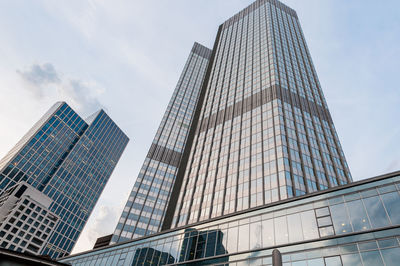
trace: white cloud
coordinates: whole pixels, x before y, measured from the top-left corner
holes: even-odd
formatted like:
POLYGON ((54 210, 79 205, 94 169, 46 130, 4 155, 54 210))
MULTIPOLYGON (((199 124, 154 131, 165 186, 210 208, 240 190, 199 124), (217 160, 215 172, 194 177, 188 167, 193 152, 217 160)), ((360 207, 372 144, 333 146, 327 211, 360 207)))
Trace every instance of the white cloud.
POLYGON ((111 224, 115 224, 115 219, 120 215, 119 210, 109 206, 104 205, 99 207, 99 209, 97 210, 95 219, 88 222, 86 226, 84 231, 80 234, 79 240, 74 248, 73 253, 81 252, 93 248, 95 241, 100 237, 114 233, 109 230, 111 224))
POLYGON ((42 64, 44 65, 34 64, 32 65, 29 70, 25 71, 23 71, 17 70, 17 74, 18 72, 23 78, 32 83, 39 86, 43 84, 50 83, 57 83, 61 82, 56 71, 53 65, 49 63, 42 64))
MULTIPOLYGON (((3 100, 0 106, 0 122, 7 127, 0 134, 0 153, 5 154, 43 113, 57 100, 65 100, 83 115, 95 110, 79 110, 84 107, 99 108, 101 102, 110 107, 110 116, 132 138, 77 243, 74 252, 92 249, 96 236, 89 238, 96 228, 103 229, 105 234, 112 233, 123 208, 114 202, 124 202, 134 182, 193 42, 197 41, 211 48, 218 25, 252 1, 248 0, 160 1, 111 1, 101 0, 59 1, 43 0, 39 1, 0 1, 0 40, 2 44, 0 51, 0 94, 3 100), (112 211, 102 206, 113 206, 116 210, 114 223, 110 219, 112 211), (48 65, 41 62, 53 62, 48 65)), ((355 178, 360 179, 400 168, 399 161, 400 151, 395 151, 400 144, 398 120, 399 112, 399 98, 397 80, 399 65, 398 34, 400 29, 398 16, 399 2, 392 0, 380 6, 371 0, 342 1, 338 0, 283 0, 287 4, 296 9, 331 111, 350 167, 355 178)))
POLYGON ((97 204, 95 208, 92 213, 92 219, 89 219, 76 244, 71 254, 73 254, 85 251, 93 247, 97 239, 97 238, 111 234, 114 232, 115 227, 124 207, 129 194, 127 191, 123 196, 119 197, 117 201, 108 201, 101 204, 97 204))
POLYGON ((57 72, 54 66, 50 63, 45 63, 43 64, 33 64, 28 69, 22 70, 17 70, 17 72, 24 82, 24 88, 28 90, 38 99, 60 99, 65 101, 80 112, 87 114, 103 107, 100 103, 99 98, 106 90, 100 86, 94 81, 91 80, 87 81, 63 75, 57 72))

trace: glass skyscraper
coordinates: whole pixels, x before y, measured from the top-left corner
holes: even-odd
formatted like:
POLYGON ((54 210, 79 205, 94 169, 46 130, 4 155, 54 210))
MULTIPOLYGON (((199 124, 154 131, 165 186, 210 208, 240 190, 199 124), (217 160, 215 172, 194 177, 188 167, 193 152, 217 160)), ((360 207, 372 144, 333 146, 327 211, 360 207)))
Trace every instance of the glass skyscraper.
POLYGON ((188 138, 189 130, 193 125, 193 117, 200 95, 201 86, 202 86, 211 53, 211 50, 195 42, 182 73, 157 132, 122 214, 112 238, 112 242, 120 242, 154 233, 160 230, 175 181, 178 169, 181 163, 182 155, 188 138))
POLYGON ((55 258, 69 254, 74 245, 120 157, 129 139, 102 109, 84 120, 64 102, 58 102, 49 110, 0 162, 0 194, 19 182, 24 181, 48 197, 53 201, 48 209, 60 218, 54 231, 48 238, 43 248, 39 253, 55 258))
POLYGON ((220 25, 213 51, 195 43, 168 107, 113 236, 112 243, 120 242, 172 228, 264 205, 276 201, 306 194, 351 182, 351 176, 328 109, 295 11, 277 1, 257 1, 220 25))
MULTIPOLYGON (((204 61, 205 67, 197 98, 193 101, 195 105, 179 156, 179 163, 175 165, 173 179, 165 202, 147 204, 142 194, 157 195, 161 192, 153 175, 157 175, 164 181, 168 174, 155 169, 141 171, 113 237, 115 244, 68 257, 60 261, 80 266, 98 265, 273 265, 272 251, 278 249, 282 254, 283 265, 395 265, 400 258, 400 171, 352 183, 352 178, 334 126, 295 11, 277 0, 258 0, 223 23, 219 28, 213 48, 204 61), (156 226, 150 226, 153 220, 156 226)), ((181 103, 172 100, 168 108, 181 103)), ((154 142, 150 154, 155 150, 154 142)), ((186 66, 182 76, 186 75, 186 66)))
POLYGON ((185 152, 190 154, 186 165, 181 165, 183 176, 174 192, 179 193, 171 226, 180 226, 263 205, 273 202, 345 184, 351 181, 351 176, 328 109, 295 11, 277 1, 257 1, 229 19, 220 26, 214 46, 213 59, 210 63, 208 76, 203 85, 206 94, 203 102, 199 103, 200 116, 194 125, 195 131, 192 142, 185 152))

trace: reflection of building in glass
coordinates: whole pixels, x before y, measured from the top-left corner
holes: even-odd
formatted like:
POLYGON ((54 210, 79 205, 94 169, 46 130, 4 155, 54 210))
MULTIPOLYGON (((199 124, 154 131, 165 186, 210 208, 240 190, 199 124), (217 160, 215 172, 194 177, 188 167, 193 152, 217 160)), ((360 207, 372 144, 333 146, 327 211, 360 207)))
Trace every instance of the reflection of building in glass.
MULTIPOLYGON (((154 265, 213 265, 237 265, 272 265, 271 250, 280 249, 286 265, 397 265, 400 258, 400 172, 393 173, 353 183, 349 170, 295 11, 276 0, 258 0, 222 24, 219 28, 213 49, 207 53, 197 70, 203 81, 195 86, 199 97, 185 100, 194 104, 189 117, 182 108, 177 113, 188 122, 188 130, 184 132, 178 163, 174 165, 173 172, 169 172, 172 160, 160 160, 176 153, 165 153, 165 146, 152 148, 133 190, 114 235, 114 242, 131 239, 131 241, 67 257, 61 261, 75 265, 139 265, 133 259, 135 253, 144 248, 166 252, 174 258, 174 262, 162 262, 155 257, 154 265)), ((170 110, 178 110, 179 101, 174 100, 175 94, 187 95, 177 89, 162 122, 173 125, 176 116, 169 117, 170 110)), ((187 75, 187 67, 196 65, 192 54, 179 81, 194 82, 193 77, 187 75)), ((160 129, 155 139, 167 141, 168 137, 162 134, 175 134, 167 130, 160 129)))
POLYGON ((200 96, 201 86, 205 77, 205 72, 207 68, 211 52, 209 49, 195 42, 185 66, 151 146, 124 209, 111 242, 120 242, 151 234, 160 231, 164 220, 166 209, 170 199, 172 190, 192 123, 196 106, 200 96))
MULTIPOLYGON (((98 265, 131 265, 137 250, 146 247, 169 253, 175 259, 175 263, 194 263, 192 265, 207 265, 215 263, 216 258, 222 262, 229 260, 229 265, 236 265, 236 262, 253 265, 271 265, 271 253, 274 248, 278 248, 285 257, 288 262, 297 262, 301 265, 307 262, 311 265, 322 265, 325 260, 328 266, 337 261, 343 263, 334 265, 385 265, 396 265, 400 258, 400 213, 398 209, 400 202, 400 171, 395 173, 363 180, 342 187, 334 188, 273 204, 225 217, 160 233, 123 243, 67 257, 60 261, 81 266, 98 265)), ((153 265, 169 265, 157 262, 153 265)))
MULTIPOLYGON (((198 231, 192 228, 187 228, 189 229, 185 229, 184 240, 183 238, 182 246, 180 251, 179 262, 191 261, 191 260, 214 256, 215 255, 222 255, 227 253, 223 244, 223 240, 224 236, 221 230, 216 230, 198 231)), ((228 256, 221 259, 214 262, 227 262, 228 256)))
POLYGON ((133 260, 132 265, 141 265, 145 266, 150 265, 163 265, 170 264, 175 262, 175 258, 170 255, 169 253, 160 251, 153 248, 149 248, 147 247, 145 248, 141 248, 136 250, 133 260))
MULTIPOLYGON (((0 162, 0 194, 20 182, 27 182, 33 189, 51 199, 52 203, 48 206, 49 210, 59 217, 56 227, 44 242, 41 249, 34 253, 48 255, 54 258, 60 257, 70 253, 86 222, 123 151, 129 140, 126 136, 102 109, 84 120, 64 102, 58 102, 44 115, 0 162)), ((7 240, 6 248, 12 248, 21 237, 17 236, 7 240)))

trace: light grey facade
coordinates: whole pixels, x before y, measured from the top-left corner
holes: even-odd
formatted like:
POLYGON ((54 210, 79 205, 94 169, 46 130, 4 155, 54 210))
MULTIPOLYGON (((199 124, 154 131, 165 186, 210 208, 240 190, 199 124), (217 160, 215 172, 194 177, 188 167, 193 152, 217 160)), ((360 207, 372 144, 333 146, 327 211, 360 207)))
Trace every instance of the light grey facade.
POLYGON ((26 252, 38 255, 43 248, 45 243, 53 232, 60 218, 48 209, 53 201, 45 195, 25 182, 20 182, 0 195, 0 247, 21 252, 26 252))

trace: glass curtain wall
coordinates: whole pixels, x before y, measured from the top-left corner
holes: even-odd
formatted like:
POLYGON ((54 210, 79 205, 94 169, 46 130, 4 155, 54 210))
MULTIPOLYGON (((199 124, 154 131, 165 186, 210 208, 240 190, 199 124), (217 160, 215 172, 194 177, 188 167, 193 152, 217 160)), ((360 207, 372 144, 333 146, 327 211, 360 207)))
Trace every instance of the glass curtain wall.
POLYGON ((277 1, 272 0, 268 1, 257 1, 225 22, 220 27, 206 92, 180 193, 171 227, 181 226, 240 211, 277 201, 345 184, 352 180, 326 103, 295 11, 277 1))

